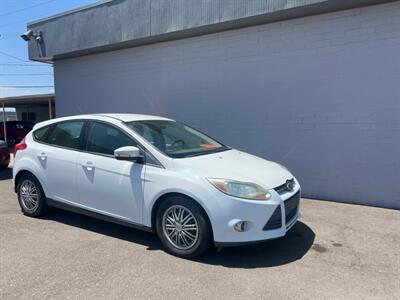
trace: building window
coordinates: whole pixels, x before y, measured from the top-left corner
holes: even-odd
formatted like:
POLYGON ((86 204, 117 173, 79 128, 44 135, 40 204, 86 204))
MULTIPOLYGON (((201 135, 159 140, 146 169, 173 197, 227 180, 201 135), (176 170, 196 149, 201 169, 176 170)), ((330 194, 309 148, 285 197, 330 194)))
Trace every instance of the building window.
POLYGON ((21 113, 22 121, 36 122, 36 113, 34 112, 23 112, 21 113))

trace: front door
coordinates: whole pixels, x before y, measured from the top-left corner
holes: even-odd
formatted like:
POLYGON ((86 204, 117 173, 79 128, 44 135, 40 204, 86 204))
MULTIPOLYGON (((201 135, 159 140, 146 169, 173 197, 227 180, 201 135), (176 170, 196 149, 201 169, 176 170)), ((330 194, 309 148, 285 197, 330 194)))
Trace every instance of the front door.
POLYGON ((84 207, 93 211, 130 222, 141 224, 142 220, 143 191, 144 185, 145 165, 140 163, 125 161, 121 161, 114 158, 113 154, 115 149, 125 146, 137 146, 133 140, 121 130, 113 126, 106 123, 95 121, 89 123, 85 149, 78 157, 77 166, 77 182, 79 198, 79 204, 84 207))

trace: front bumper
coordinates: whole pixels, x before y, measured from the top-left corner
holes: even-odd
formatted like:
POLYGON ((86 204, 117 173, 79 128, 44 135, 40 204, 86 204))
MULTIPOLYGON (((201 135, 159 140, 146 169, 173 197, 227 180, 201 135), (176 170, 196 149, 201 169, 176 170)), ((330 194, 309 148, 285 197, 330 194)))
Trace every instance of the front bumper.
POLYGON ((219 201, 225 205, 214 219, 218 222, 213 221, 214 242, 217 247, 234 246, 261 242, 267 240, 283 237, 295 224, 299 218, 300 210, 300 202, 293 201, 297 196, 300 200, 300 186, 296 180, 295 185, 292 191, 281 194, 271 189, 272 198, 266 202, 239 199, 225 195, 223 195, 224 198, 219 201), (240 232, 234 229, 234 225, 241 221, 246 221, 248 225, 245 230, 240 232), (268 222, 275 217, 274 226, 267 226, 268 222), (287 210, 290 210, 290 214, 287 214, 287 210), (280 216, 276 215, 280 212, 280 216))

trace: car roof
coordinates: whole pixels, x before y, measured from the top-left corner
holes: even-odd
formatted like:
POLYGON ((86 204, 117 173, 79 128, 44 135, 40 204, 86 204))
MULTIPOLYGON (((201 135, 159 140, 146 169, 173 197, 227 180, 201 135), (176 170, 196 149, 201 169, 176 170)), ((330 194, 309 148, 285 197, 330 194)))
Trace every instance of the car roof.
POLYGON ((44 126, 59 122, 71 120, 89 119, 92 120, 103 120, 103 121, 107 120, 115 122, 117 121, 122 122, 142 121, 145 120, 166 120, 172 121, 174 120, 158 116, 140 114, 118 113, 109 113, 107 114, 86 114, 63 117, 53 119, 41 122, 35 125, 34 129, 40 128, 44 126))
POLYGON ((119 113, 110 113, 106 114, 97 114, 95 115, 108 117, 112 118, 117 119, 124 122, 138 121, 149 120, 172 120, 167 118, 158 116, 141 114, 120 113, 119 113))

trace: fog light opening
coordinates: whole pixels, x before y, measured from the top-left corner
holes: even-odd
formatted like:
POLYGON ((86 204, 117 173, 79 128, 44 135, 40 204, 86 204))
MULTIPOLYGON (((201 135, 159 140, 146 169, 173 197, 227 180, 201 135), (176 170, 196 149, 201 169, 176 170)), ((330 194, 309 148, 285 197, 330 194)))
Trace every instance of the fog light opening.
POLYGON ((250 222, 246 221, 240 221, 236 223, 235 222, 234 229, 235 231, 239 232, 243 232, 248 230, 250 226, 250 222))

